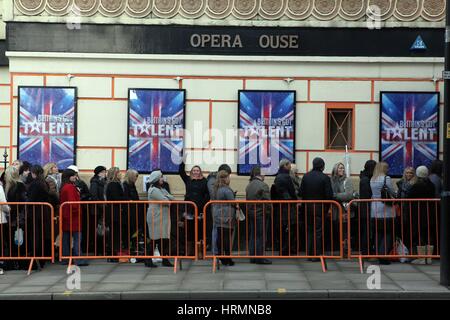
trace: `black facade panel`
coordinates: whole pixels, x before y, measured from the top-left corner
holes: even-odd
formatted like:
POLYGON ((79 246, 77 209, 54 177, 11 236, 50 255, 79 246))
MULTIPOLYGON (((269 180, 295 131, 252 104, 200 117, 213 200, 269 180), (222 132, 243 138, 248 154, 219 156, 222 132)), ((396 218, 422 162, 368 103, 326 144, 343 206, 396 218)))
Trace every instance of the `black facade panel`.
POLYGON ((270 27, 233 27, 211 26, 153 25, 117 25, 81 24, 79 29, 74 29, 72 25, 44 23, 28 23, 8 22, 7 27, 8 51, 47 52, 109 53, 138 54, 247 55, 317 56, 426 57, 444 57, 444 28, 383 28, 376 31, 365 28, 312 28, 270 27), (409 49, 420 34, 426 46, 427 50, 413 51, 409 49), (263 48, 271 39, 273 45, 288 43, 291 38, 293 48, 263 48), (280 43, 280 36, 285 36, 280 43), (259 41, 263 40, 262 47, 259 41))

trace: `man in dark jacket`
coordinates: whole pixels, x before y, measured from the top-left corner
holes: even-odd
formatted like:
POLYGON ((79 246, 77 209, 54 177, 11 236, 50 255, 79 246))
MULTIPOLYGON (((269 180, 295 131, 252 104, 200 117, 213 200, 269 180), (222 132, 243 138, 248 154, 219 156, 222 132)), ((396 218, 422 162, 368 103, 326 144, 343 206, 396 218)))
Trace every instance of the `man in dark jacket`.
MULTIPOLYGON (((247 218, 249 222, 250 233, 249 236, 249 255, 262 256, 264 255, 264 250, 263 246, 266 236, 265 229, 266 223, 263 223, 267 220, 266 217, 271 214, 271 205, 253 204, 248 204, 246 207, 247 218)), ((251 171, 250 182, 246 188, 246 200, 255 200, 259 201, 264 200, 270 200, 270 194, 268 185, 264 181, 264 176, 262 176, 260 166, 254 166, 251 171)), ((263 264, 271 264, 272 262, 267 259, 260 258, 258 259, 250 259, 250 263, 263 264)))
MULTIPOLYGON (((305 174, 302 180, 300 188, 300 197, 304 200, 333 200, 333 194, 330 177, 324 174, 325 163, 322 158, 317 157, 313 161, 313 170, 305 174)), ((323 254, 322 239, 322 233, 323 225, 322 216, 324 216, 328 213, 329 205, 317 204, 308 204, 304 206, 305 208, 305 214, 308 231, 308 238, 307 255, 319 256, 323 254)), ((310 259, 316 261, 319 259, 310 259)))
MULTIPOLYGON (((274 233, 275 240, 280 238, 278 233, 280 229, 279 224, 281 214, 281 241, 279 245, 282 251, 282 255, 289 255, 290 251, 294 252, 293 247, 289 248, 289 236, 291 236, 291 244, 298 243, 292 237, 297 234, 297 233, 292 225, 297 221, 296 206, 291 204, 283 204, 279 205, 275 205, 274 208, 273 223, 275 232, 274 233)), ((291 168, 291 162, 286 159, 281 159, 279 166, 279 170, 274 182, 274 186, 271 191, 274 197, 273 200, 297 200, 294 184, 290 174, 291 168)))

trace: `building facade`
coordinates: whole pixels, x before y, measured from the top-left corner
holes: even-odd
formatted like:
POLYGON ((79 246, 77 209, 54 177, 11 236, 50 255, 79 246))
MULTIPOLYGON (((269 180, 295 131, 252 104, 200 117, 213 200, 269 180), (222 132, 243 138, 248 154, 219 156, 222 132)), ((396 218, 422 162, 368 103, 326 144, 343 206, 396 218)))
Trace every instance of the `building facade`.
MULTIPOLYGON (((444 21, 445 0, 115 0, 3 0, 2 46, 4 55, 0 60, 0 150, 7 149, 12 162, 17 156, 17 87, 25 85, 48 86, 74 86, 78 88, 77 135, 77 165, 87 178, 97 165, 127 167, 127 136, 128 88, 186 88, 186 129, 193 131, 200 124, 204 134, 195 135, 185 143, 189 165, 198 164, 206 171, 215 171, 222 162, 230 163, 234 173, 238 156, 237 139, 218 139, 226 136, 226 130, 237 128, 238 90, 296 90, 296 130, 295 161, 301 174, 311 169, 312 159, 317 156, 324 158, 328 174, 335 163, 343 160, 345 143, 350 148, 351 175, 357 176, 367 159, 379 159, 379 101, 381 91, 440 91, 441 127, 440 137, 442 142, 444 21), (427 47, 423 50, 410 49, 419 35, 427 47)), ((242 195, 247 177, 234 177, 232 184, 242 195)), ((173 175, 175 194, 183 194, 182 181, 173 175)))

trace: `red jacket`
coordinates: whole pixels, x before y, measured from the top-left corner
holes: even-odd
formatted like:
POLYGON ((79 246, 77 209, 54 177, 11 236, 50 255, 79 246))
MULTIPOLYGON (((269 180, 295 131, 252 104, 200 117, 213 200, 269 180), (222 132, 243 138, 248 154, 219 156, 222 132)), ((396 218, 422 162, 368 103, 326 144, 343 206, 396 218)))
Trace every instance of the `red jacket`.
MULTIPOLYGON (((81 232, 81 218, 80 211, 81 213, 80 205, 65 205, 63 208, 61 225, 62 223, 62 232, 68 232, 70 231, 75 232, 81 232)), ((80 195, 78 189, 72 183, 66 183, 60 191, 60 200, 61 206, 64 202, 73 201, 80 201, 80 195)))

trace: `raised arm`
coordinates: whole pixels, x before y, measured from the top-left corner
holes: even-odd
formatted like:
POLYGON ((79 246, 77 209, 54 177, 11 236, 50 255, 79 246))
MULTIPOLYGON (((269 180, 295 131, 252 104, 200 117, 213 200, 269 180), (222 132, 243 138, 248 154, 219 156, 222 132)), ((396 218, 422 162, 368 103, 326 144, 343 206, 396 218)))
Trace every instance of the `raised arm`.
POLYGON ((190 178, 186 173, 185 169, 185 165, 184 161, 180 163, 179 168, 179 174, 185 184, 187 184, 189 182, 190 178))

